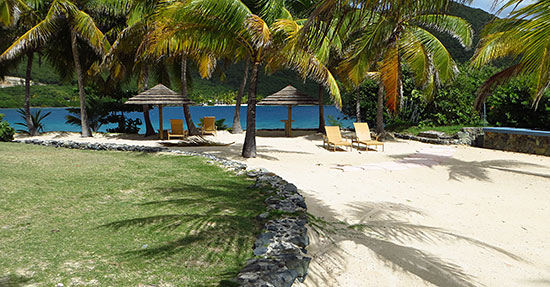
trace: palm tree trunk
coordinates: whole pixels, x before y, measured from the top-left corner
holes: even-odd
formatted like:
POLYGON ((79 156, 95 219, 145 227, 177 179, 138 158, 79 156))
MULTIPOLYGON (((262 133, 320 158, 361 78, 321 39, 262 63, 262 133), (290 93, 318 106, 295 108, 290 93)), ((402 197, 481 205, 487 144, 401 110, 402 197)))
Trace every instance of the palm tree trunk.
POLYGON ((380 82, 379 85, 377 101, 377 105, 376 124, 376 133, 379 135, 383 134, 384 132, 383 111, 384 107, 384 87, 382 82, 380 82))
POLYGON ((78 50, 77 43, 77 36, 75 31, 71 31, 71 44, 75 69, 77 73, 77 77, 79 93, 80 103, 80 110, 81 126, 82 130, 81 135, 83 137, 91 137, 92 135, 90 127, 88 120, 86 108, 86 95, 84 89, 84 77, 80 63, 78 50))
POLYGON ((361 118, 360 101, 360 88, 357 88, 356 93, 356 120, 357 122, 361 122, 361 118))
MULTIPOLYGON (((151 122, 149 111, 151 106, 147 105, 143 105, 143 113, 145 124, 146 130, 145 137, 149 136, 154 135, 156 134, 151 122)), ((145 67, 144 75, 144 79, 142 87, 142 91, 144 91, 148 89, 149 77, 149 68, 145 67)))
POLYGON ((249 62, 248 58, 245 62, 244 76, 237 96, 236 98, 236 102, 233 122, 232 131, 233 134, 238 134, 242 133, 242 129, 240 121, 240 113, 242 98, 247 81, 248 78, 249 62))
POLYGON ((248 93, 247 121, 247 125, 245 139, 242 152, 242 156, 246 158, 255 158, 256 156, 256 116, 256 96, 257 88, 258 72, 259 62, 255 61, 253 64, 251 73, 250 78, 250 83, 248 93))
MULTIPOLYGON (((187 84, 187 57, 184 55, 182 55, 181 68, 181 79, 182 91, 182 95, 187 98, 188 97, 187 84)), ((188 105, 183 105, 183 109, 184 115, 188 129, 189 133, 189 135, 198 135, 199 133, 192 120, 190 110, 188 105)))
POLYGON ((323 89, 323 87, 320 83, 318 92, 319 96, 319 126, 318 131, 322 133, 325 133, 325 127, 324 108, 323 89))
POLYGON ((28 58, 27 63, 25 79, 25 105, 24 103, 25 117, 28 131, 31 136, 35 136, 38 135, 37 131, 31 116, 30 105, 30 92, 31 74, 32 70, 33 58, 34 52, 30 52, 26 54, 28 58))

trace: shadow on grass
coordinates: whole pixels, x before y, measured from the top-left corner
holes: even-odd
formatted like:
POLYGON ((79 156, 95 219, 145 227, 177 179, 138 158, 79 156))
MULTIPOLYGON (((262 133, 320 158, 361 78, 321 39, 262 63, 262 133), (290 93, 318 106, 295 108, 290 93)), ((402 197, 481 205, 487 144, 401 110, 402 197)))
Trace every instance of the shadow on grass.
POLYGON ((26 286, 29 281, 30 283, 31 279, 31 278, 16 275, 10 274, 11 275, 0 276, 0 287, 15 287, 26 286))
POLYGON ((163 236, 171 239, 154 243, 142 249, 132 250, 117 254, 123 257, 133 258, 140 257, 149 260, 159 260, 177 256, 181 256, 183 263, 183 268, 203 268, 215 266, 214 274, 221 280, 234 278, 247 259, 251 256, 256 233, 260 230, 260 224, 255 217, 266 209, 263 203, 264 197, 259 190, 247 188, 251 182, 219 179, 204 185, 185 184, 177 187, 161 188, 150 191, 159 195, 160 200, 151 201, 137 204, 137 208, 142 209, 144 214, 151 214, 152 209, 156 214, 143 217, 131 218, 102 225, 100 228, 109 228, 119 232, 127 228, 142 227, 164 235, 170 234, 175 236, 163 236), (172 211, 166 215, 166 210, 172 211))
MULTIPOLYGON (((490 182, 491 180, 488 174, 489 170, 496 170, 513 173, 540 177, 545 178, 550 178, 550 174, 535 173, 519 169, 526 167, 543 167, 540 165, 513 160, 496 160, 474 161, 466 161, 455 158, 449 157, 437 163, 437 165, 443 166, 447 168, 449 173, 449 180, 461 181, 461 179, 471 179, 490 182)), ((403 163, 415 163, 415 160, 407 160, 418 154, 407 154, 403 155, 392 155, 391 157, 403 163)))
POLYGON ((316 242, 315 247, 310 253, 314 258, 322 257, 314 267, 310 268, 307 280, 311 280, 316 285, 325 283, 336 284, 333 277, 335 268, 345 269, 348 260, 342 255, 346 252, 340 247, 340 243, 351 241, 372 251, 375 257, 394 270, 415 275, 425 281, 438 286, 454 287, 463 286, 479 286, 474 277, 465 272, 460 266, 411 246, 407 246, 405 242, 414 241, 430 243, 462 241, 479 248, 488 250, 502 254, 516 261, 524 261, 521 258, 500 248, 475 239, 453 233, 441 228, 412 224, 399 220, 400 216, 412 213, 422 215, 422 212, 406 205, 391 203, 358 203, 351 206, 353 218, 359 218, 359 223, 354 225, 338 220, 338 215, 326 205, 319 201, 307 202, 310 207, 324 211, 327 217, 319 218, 311 216, 310 221, 312 242, 316 242))

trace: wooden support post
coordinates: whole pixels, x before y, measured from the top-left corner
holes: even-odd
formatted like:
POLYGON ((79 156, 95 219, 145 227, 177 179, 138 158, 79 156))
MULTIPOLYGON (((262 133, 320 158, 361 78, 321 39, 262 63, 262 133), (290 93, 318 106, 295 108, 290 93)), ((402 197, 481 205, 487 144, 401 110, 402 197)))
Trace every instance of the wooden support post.
POLYGON ((292 123, 292 106, 290 105, 288 105, 288 121, 286 127, 286 135, 287 137, 291 137, 292 123))
POLYGON ((159 105, 159 128, 160 140, 163 140, 163 110, 163 106, 161 105, 159 105))

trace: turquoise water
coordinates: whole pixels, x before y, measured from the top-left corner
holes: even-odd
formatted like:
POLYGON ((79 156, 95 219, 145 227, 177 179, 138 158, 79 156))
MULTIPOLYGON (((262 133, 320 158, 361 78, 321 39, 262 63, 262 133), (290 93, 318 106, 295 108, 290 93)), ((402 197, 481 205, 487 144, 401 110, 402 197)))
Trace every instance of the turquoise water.
MULTIPOLYGON (((279 120, 287 119, 288 110, 286 106, 257 106, 257 114, 256 125, 257 129, 283 129, 285 124, 279 120)), ((70 125, 65 123, 65 116, 69 113, 63 108, 33 108, 32 111, 41 110, 42 113, 49 112, 53 112, 45 119, 45 131, 67 131, 78 132, 81 130, 79 126, 70 125)), ((233 121, 234 106, 190 106, 193 121, 197 124, 203 116, 214 116, 219 119, 225 118, 225 124, 230 127, 233 121)), ((293 128, 318 128, 318 106, 294 106, 292 116, 294 121, 293 128)), ((170 124, 170 119, 183 119, 183 107, 165 107, 163 110, 163 121, 164 127, 169 128, 170 124)), ((328 126, 329 116, 333 117, 341 122, 344 127, 351 127, 354 120, 344 120, 344 115, 333 106, 324 106, 325 120, 328 126)), ((20 130, 22 126, 16 126, 15 123, 23 121, 17 111, 17 109, 0 109, 0 114, 5 114, 4 119, 13 127, 20 130)), ((153 125, 157 130, 159 126, 158 119, 158 108, 155 108, 150 111, 151 119, 153 125)), ((241 124, 244 129, 246 126, 246 105, 241 108, 241 124)), ((143 112, 132 112, 125 115, 130 118, 139 118, 143 121, 143 112)), ((104 132, 108 128, 115 128, 114 124, 104 125, 99 130, 104 132)), ((145 128, 143 124, 139 133, 145 133, 145 128)))

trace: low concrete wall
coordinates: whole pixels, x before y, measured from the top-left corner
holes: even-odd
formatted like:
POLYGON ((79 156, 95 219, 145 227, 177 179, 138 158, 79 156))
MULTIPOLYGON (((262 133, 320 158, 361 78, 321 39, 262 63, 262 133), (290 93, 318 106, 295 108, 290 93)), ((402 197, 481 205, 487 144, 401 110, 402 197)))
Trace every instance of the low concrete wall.
POLYGON ((485 148, 494 149, 517 152, 550 156, 550 132, 508 128, 484 128, 484 142, 483 147, 485 148))

